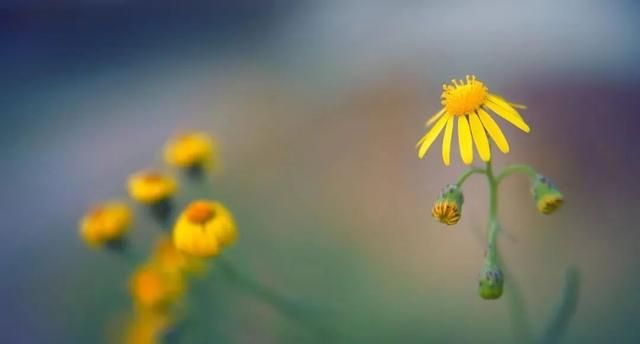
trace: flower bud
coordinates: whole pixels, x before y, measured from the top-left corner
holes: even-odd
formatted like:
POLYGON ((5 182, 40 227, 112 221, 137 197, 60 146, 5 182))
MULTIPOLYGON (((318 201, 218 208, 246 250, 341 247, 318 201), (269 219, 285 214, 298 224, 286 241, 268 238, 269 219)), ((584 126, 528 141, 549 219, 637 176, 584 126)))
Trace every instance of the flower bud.
POLYGON ((464 199, 463 195, 459 187, 453 183, 445 187, 434 204, 432 210, 432 216, 440 222, 444 224, 451 225, 457 224, 461 216, 461 210, 464 199))
POLYGON ((537 175, 532 187, 531 192, 534 198, 538 211, 546 215, 551 214, 561 206, 563 202, 563 194, 556 188, 555 184, 546 177, 541 175, 537 175))
POLYGON ((480 273, 479 286, 479 293, 482 298, 488 300, 492 300, 500 298, 503 292, 504 279, 502 272, 497 265, 484 265, 480 273))

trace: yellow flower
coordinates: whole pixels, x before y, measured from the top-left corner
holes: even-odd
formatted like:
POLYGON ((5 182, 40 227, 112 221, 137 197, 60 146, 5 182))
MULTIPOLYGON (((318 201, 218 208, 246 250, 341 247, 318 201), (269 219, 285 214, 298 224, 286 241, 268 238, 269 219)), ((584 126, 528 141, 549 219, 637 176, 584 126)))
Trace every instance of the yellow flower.
POLYGON ((464 164, 471 164, 473 160, 473 141, 482 161, 490 161, 491 153, 487 133, 503 153, 509 153, 509 145, 499 126, 489 113, 493 112, 523 131, 529 133, 530 129, 516 109, 517 107, 524 110, 525 106, 508 102, 500 96, 490 93, 487 87, 474 76, 466 76, 466 82, 461 80, 452 80, 452 84, 444 85, 441 97, 443 108, 428 120, 426 126, 434 125, 417 144, 419 158, 423 158, 429 148, 444 128, 444 136, 442 148, 442 157, 445 165, 450 165, 451 142, 453 133, 454 121, 457 117, 459 150, 464 164))
POLYGON ((205 268, 204 262, 199 258, 187 255, 177 249, 172 239, 167 236, 162 236, 156 243, 153 253, 152 261, 159 266, 160 269, 169 273, 183 274, 188 273, 194 273, 196 274, 204 272, 205 268))
POLYGON ((122 342, 125 344, 150 344, 161 343, 163 334, 165 333, 172 324, 173 320, 168 313, 152 312, 138 312, 132 320, 124 333, 124 339, 122 342))
POLYGON ((182 252, 199 257, 209 257, 217 255, 223 247, 232 243, 236 240, 237 234, 236 227, 232 215, 221 203, 203 200, 197 200, 188 205, 178 219, 173 232, 173 239, 176 247, 182 252))
POLYGON ((165 146, 164 154, 165 160, 168 164, 182 168, 203 167, 208 167, 214 163, 216 158, 216 146, 214 140, 207 134, 200 132, 193 132, 176 136, 170 139, 165 146))
POLYGON ((184 288, 182 281, 177 275, 168 273, 151 264, 147 264, 138 269, 131 278, 130 283, 130 291, 133 298, 138 306, 143 309, 154 310, 163 310, 172 305, 182 295, 184 288))
POLYGON ((132 217, 132 213, 126 204, 119 202, 107 202, 93 207, 80 221, 80 233, 83 239, 91 246, 101 246, 107 243, 121 240, 129 229, 132 217))
POLYGON ((444 188, 434 204, 432 210, 432 216, 442 223, 449 225, 454 225, 458 223, 461 217, 461 212, 464 199, 463 195, 459 187, 453 183, 444 188))
POLYGON ((561 192, 557 188, 553 182, 546 177, 541 175, 537 175, 531 189, 532 194, 537 208, 539 212, 545 215, 548 215, 556 211, 564 202, 564 198, 561 192))
POLYGON ((152 204, 160 202, 169 198, 175 194, 177 188, 177 184, 174 178, 156 171, 140 171, 131 175, 128 180, 128 191, 131 198, 142 203, 148 204, 152 204))
POLYGON ((454 225, 458 223, 461 217, 461 213, 460 210, 454 202, 445 201, 435 203, 432 209, 432 216, 440 222, 444 224, 450 225, 454 225))

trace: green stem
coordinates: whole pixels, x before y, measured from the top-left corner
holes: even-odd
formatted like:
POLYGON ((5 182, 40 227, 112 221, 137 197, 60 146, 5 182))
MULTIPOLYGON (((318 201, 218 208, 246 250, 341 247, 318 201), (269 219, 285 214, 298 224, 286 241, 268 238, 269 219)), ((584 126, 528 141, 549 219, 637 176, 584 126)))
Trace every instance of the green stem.
POLYGON ((485 169, 479 168, 471 168, 467 170, 458 178, 458 180, 455 184, 459 187, 461 187, 464 182, 472 175, 477 173, 486 174, 486 173, 485 169))
POLYGON ((486 162, 486 174, 489 186, 490 205, 489 206, 489 219, 488 242, 487 252, 485 258, 485 264, 494 266, 497 265, 497 236, 499 228, 499 224, 497 220, 497 214, 498 198, 497 191, 498 181, 493 172, 491 161, 486 162))
POLYGON ((515 165, 510 165, 504 168, 502 172, 498 175, 496 179, 497 183, 499 183, 505 178, 512 174, 517 173, 522 173, 526 175, 531 179, 535 178, 538 174, 536 170, 531 167, 531 166, 523 164, 513 164, 515 165))

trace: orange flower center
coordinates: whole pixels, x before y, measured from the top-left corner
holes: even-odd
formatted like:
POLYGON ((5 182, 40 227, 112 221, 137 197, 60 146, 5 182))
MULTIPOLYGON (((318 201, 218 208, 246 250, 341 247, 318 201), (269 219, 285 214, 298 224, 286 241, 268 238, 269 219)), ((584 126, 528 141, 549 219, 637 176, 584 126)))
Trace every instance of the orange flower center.
POLYGON ((147 183, 157 183, 163 181, 163 177, 160 173, 153 171, 150 172, 145 172, 142 176, 143 181, 147 183))
POLYGON ((215 212, 213 208, 209 203, 201 201, 196 201, 191 204, 186 210, 186 215, 189 221, 196 223, 204 223, 210 220, 215 216, 215 212))
POLYGON ((488 94, 488 89, 483 83, 475 78, 475 76, 466 76, 466 82, 462 80, 452 80, 452 84, 447 85, 443 85, 443 92, 441 96, 442 104, 448 113, 454 115, 463 115, 474 112, 483 104, 488 94))

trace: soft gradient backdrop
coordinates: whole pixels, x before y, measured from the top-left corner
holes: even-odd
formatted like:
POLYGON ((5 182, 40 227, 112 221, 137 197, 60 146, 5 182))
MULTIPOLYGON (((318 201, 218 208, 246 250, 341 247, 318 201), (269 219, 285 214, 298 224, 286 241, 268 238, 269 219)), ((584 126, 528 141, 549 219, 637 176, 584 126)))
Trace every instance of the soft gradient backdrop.
MULTIPOLYGON (((473 73, 506 98, 530 106, 523 114, 533 129, 529 135, 504 125, 512 153, 495 157, 495 165, 527 161, 552 178, 567 197, 564 209, 549 217, 536 213, 524 176, 512 177, 501 186, 499 217, 511 236, 501 236, 499 245, 512 279, 518 282, 533 336, 540 338, 560 299, 567 267, 574 266, 579 270, 580 290, 576 312, 564 338, 566 343, 638 343, 640 308, 640 233, 638 229, 640 150, 640 8, 634 1, 488 1, 467 3, 446 1, 239 1, 145 2, 120 0, 2 1, 0 8, 0 150, 2 154, 0 206, 0 341, 6 343, 74 343, 107 342, 119 315, 127 310, 126 280, 130 267, 110 255, 85 249, 77 234, 77 220, 92 202, 125 195, 124 180, 135 169, 160 165, 160 149, 167 137, 180 130, 204 129, 220 139, 224 168, 213 180, 216 195, 235 213, 242 238, 229 254, 244 270, 278 290, 317 306, 324 314, 319 323, 332 337, 321 337, 260 301, 221 285, 212 289, 209 314, 202 320, 220 342, 263 343, 518 342, 509 305, 509 286, 501 300, 488 303, 477 296, 477 276, 483 260, 487 189, 483 178, 472 178, 465 187, 464 219, 456 227, 441 226, 430 217, 430 206, 440 190, 465 169, 454 148, 454 165, 444 168, 438 151, 419 162, 414 146, 424 132, 424 121, 439 108, 441 83, 473 73)), ((138 228, 134 236, 142 248, 150 246, 151 228, 138 228)))

